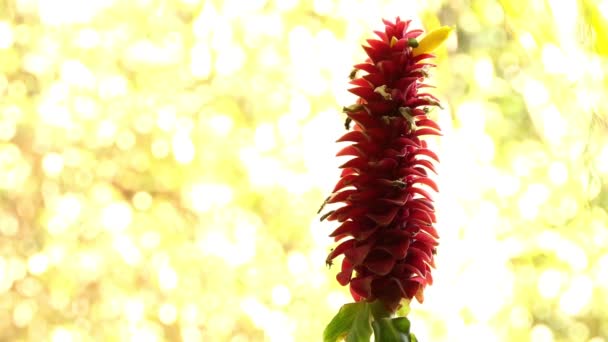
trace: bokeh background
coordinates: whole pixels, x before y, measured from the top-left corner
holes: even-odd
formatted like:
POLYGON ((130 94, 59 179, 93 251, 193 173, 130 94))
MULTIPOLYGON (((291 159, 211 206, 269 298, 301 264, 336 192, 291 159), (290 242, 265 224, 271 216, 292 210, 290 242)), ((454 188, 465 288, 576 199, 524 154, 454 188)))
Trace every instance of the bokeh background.
POLYGON ((444 138, 431 142, 441 155, 438 229, 442 236, 433 285, 427 289, 425 304, 412 304, 412 328, 421 341, 608 341, 608 87, 608 0, 435 0, 431 1, 329 0, 128 0, 0 0, 0 341, 320 341, 323 328, 342 304, 350 301, 347 289, 339 286, 323 261, 333 242, 327 237, 334 224, 319 222, 316 211, 339 177, 336 139, 344 132, 342 108, 355 100, 346 90, 351 66, 364 60, 361 44, 382 26, 380 19, 413 18, 417 26, 431 29, 442 25, 456 25, 456 31, 439 54, 432 80, 445 108, 432 114, 444 128, 444 138))

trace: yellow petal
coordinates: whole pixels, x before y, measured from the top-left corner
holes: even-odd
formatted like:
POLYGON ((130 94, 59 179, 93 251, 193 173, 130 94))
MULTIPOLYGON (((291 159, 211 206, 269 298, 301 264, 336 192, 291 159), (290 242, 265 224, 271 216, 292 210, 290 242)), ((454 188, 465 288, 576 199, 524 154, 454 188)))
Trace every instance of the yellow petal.
POLYGON ((390 43, 390 47, 393 47, 398 41, 398 40, 394 35, 391 39, 390 43))
POLYGON ((431 53, 437 48, 444 42, 445 42, 454 28, 447 26, 443 26, 430 32, 420 41, 418 47, 412 49, 414 56, 425 53, 431 53))

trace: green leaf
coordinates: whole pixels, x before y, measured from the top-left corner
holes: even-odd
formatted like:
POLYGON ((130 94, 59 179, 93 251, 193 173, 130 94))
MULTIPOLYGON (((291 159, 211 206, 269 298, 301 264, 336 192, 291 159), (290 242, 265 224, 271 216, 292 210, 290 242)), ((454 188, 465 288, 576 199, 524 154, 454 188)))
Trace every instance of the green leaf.
POLYGON ((392 319, 393 325, 398 330, 404 333, 408 333, 409 335, 410 329, 410 324, 409 320, 405 317, 398 317, 392 319))
POLYGON ((323 339, 324 342, 336 342, 343 338, 344 338, 346 342, 369 342, 372 333, 372 329, 370 321, 370 310, 368 302, 358 302, 343 305, 339 311, 334 317, 324 330, 323 339))
POLYGON ((405 299, 401 301, 401 306, 397 311, 396 315, 399 316, 406 316, 409 314, 410 310, 410 300, 405 299))
POLYGON ((377 342, 385 342, 389 341, 400 342, 414 342, 417 340, 409 333, 410 325, 409 320, 405 317, 399 317, 395 318, 384 318, 375 320, 372 324, 374 333, 374 340, 377 342))

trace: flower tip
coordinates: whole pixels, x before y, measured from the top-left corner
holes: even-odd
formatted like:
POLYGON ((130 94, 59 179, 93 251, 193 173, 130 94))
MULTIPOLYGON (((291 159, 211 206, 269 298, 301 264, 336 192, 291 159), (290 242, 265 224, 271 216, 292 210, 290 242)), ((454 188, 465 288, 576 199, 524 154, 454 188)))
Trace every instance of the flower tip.
POLYGON ((417 47, 413 48, 413 55, 416 56, 425 53, 431 53, 447 40, 454 28, 449 26, 443 26, 433 30, 426 35, 419 43, 417 47))

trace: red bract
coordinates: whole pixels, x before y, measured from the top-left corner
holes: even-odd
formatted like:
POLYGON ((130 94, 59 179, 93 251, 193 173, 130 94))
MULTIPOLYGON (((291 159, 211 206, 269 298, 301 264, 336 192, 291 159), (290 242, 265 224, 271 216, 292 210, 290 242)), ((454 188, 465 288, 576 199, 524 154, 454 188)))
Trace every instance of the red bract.
POLYGON ((421 90, 427 69, 434 66, 427 62, 433 55, 413 49, 418 43, 416 39, 423 31, 408 29, 410 22, 398 19, 394 22, 384 21, 385 30, 375 32, 380 39, 367 39, 369 46, 363 46, 369 58, 366 63, 356 64, 350 92, 358 96, 357 104, 344 108, 347 117, 347 129, 350 122, 354 122, 354 128, 337 141, 352 143, 339 152, 337 156, 353 156, 350 160, 343 164, 341 177, 326 203, 343 203, 341 207, 326 214, 321 218, 340 222, 339 226, 330 236, 341 242, 327 257, 328 264, 339 255, 345 256, 336 280, 343 285, 350 284, 350 290, 355 301, 380 299, 391 313, 398 309, 402 300, 416 298, 422 303, 424 286, 432 283, 431 271, 438 235, 433 225, 436 221, 430 190, 437 191, 437 186, 429 176, 438 160, 437 156, 420 137, 426 135, 440 135, 438 125, 427 116, 428 108, 440 105, 435 97, 421 90))

